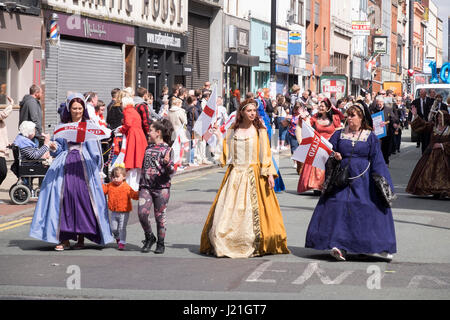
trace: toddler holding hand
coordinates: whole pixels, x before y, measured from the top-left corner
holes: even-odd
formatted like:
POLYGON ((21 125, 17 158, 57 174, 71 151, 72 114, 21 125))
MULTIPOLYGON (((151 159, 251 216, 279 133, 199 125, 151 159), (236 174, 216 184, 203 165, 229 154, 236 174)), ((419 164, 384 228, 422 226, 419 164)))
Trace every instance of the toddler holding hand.
POLYGON ((118 250, 124 250, 126 242, 126 229, 131 209, 132 211, 131 199, 138 200, 139 198, 139 192, 132 189, 125 180, 126 176, 126 169, 122 167, 115 167, 111 173, 111 182, 107 184, 103 184, 103 188, 104 194, 108 196, 108 207, 110 211, 110 219, 111 229, 118 245, 118 250))

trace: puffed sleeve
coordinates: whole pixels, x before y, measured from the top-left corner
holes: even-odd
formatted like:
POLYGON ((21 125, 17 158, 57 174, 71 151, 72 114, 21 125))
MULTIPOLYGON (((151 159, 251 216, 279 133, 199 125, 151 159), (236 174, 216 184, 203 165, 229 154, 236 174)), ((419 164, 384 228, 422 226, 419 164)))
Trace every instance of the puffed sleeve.
POLYGON ((223 143, 222 153, 219 159, 221 168, 222 167, 224 167, 227 163, 229 155, 229 148, 230 148, 229 144, 232 142, 234 130, 233 129, 229 129, 226 133, 226 137, 224 138, 223 143))
POLYGON ((273 163, 271 150, 269 141, 267 131, 263 129, 260 129, 259 132, 260 159, 261 163, 261 175, 266 177, 270 175, 274 176, 274 178, 277 178, 278 176, 273 163))
POLYGON ((415 116, 417 117, 412 121, 411 126, 412 130, 419 133, 428 131, 432 130, 433 124, 429 122, 427 122, 420 117, 419 116, 415 116))

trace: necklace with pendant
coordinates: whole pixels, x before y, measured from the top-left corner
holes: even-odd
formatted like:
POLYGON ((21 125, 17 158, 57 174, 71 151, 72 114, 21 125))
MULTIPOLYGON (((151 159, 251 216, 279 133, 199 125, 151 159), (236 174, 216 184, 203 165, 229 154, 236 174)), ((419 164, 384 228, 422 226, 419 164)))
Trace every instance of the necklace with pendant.
POLYGON ((358 140, 359 142, 359 138, 362 132, 363 131, 359 131, 359 134, 356 140, 354 140, 354 138, 356 135, 356 133, 352 133, 352 137, 351 142, 353 148, 358 140))

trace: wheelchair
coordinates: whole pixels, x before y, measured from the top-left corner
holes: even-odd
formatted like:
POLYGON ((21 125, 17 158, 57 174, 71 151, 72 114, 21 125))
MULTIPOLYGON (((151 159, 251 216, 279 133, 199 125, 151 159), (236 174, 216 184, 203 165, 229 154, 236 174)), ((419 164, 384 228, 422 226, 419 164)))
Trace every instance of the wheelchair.
POLYGON ((13 151, 14 161, 11 167, 11 171, 18 177, 18 181, 10 187, 9 193, 12 203, 19 205, 23 205, 27 203, 32 199, 36 199, 38 198, 42 181, 49 167, 43 164, 46 159, 26 160, 21 158, 18 146, 12 144, 7 147, 13 151), (33 178, 39 178, 39 183, 37 188, 33 188, 33 178), (29 180, 27 184, 25 179, 29 180))

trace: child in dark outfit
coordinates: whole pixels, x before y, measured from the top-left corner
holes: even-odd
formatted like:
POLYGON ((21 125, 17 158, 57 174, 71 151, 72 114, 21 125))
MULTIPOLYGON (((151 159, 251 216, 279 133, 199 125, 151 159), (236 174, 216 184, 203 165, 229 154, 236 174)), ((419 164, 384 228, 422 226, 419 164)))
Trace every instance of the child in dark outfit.
POLYGON ((175 171, 173 157, 172 142, 173 127, 169 120, 164 119, 152 122, 149 132, 149 144, 145 152, 143 163, 139 189, 139 201, 138 214, 140 222, 145 234, 145 239, 143 242, 142 252, 149 252, 153 244, 157 241, 157 246, 154 253, 160 254, 164 253, 165 249, 164 242, 166 229, 165 225, 166 221, 166 216, 165 214, 170 195, 171 177, 175 171), (154 213, 156 222, 158 239, 153 235, 149 220, 152 204, 154 207, 154 213))

